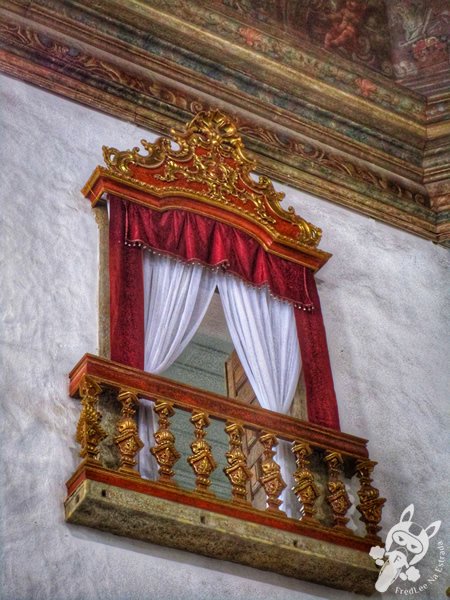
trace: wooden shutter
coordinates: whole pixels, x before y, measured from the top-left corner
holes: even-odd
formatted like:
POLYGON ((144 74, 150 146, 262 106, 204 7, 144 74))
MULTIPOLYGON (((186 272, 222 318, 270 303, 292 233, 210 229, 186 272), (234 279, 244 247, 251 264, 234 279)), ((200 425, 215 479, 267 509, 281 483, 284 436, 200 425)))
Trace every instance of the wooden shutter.
MULTIPOLYGON (((264 491, 259 481, 261 474, 261 469, 262 447, 258 442, 257 433, 250 430, 246 430, 243 446, 247 456, 247 463, 252 473, 252 479, 248 486, 248 493, 252 503, 257 508, 264 509, 266 504, 266 499, 264 491)), ((225 362, 227 392, 229 397, 236 398, 249 404, 253 404, 260 406, 258 401, 235 350, 233 351, 225 362)), ((307 420, 306 399, 306 393, 304 379, 302 370, 293 400, 290 412, 291 415, 301 420, 307 420)))

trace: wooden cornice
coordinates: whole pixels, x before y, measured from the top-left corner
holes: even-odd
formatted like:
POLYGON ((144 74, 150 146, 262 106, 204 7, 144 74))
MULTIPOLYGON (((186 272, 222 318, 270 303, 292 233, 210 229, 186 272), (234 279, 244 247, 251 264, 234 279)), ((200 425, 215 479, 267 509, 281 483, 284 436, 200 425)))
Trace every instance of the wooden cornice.
POLYGON ((286 211, 281 204, 285 194, 276 191, 271 180, 263 175, 256 179, 253 174, 257 169, 257 162, 250 159, 234 120, 221 110, 200 111, 180 132, 173 131, 171 137, 161 137, 152 143, 142 140, 143 153, 136 147, 125 151, 104 146, 103 151, 106 167, 97 166, 82 191, 94 206, 107 194, 126 199, 155 211, 162 212, 179 209, 211 218, 235 227, 255 239, 267 252, 314 270, 324 265, 331 255, 318 247, 321 237, 321 230, 298 215, 291 206, 286 211))
POLYGON ((263 42, 257 48, 246 45, 239 35, 239 22, 216 15, 208 20, 208 5, 201 3, 162 1, 124 3, 117 0, 102 2, 47 0, 0 2, 0 71, 136 124, 164 134, 188 121, 197 111, 219 107, 232 114, 249 150, 257 157, 259 172, 434 241, 448 244, 450 237, 450 220, 448 215, 450 134, 449 99, 445 93, 427 99, 366 68, 307 45, 300 47, 290 40, 281 40, 266 32, 257 32, 263 42))

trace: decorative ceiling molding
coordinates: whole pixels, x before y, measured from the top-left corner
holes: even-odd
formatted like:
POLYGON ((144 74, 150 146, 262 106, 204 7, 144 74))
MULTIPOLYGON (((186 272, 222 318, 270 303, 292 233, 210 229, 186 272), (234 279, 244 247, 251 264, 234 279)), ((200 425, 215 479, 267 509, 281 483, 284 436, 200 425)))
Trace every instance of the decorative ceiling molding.
POLYGON ((171 2, 96 2, 94 7, 83 1, 39 0, 35 2, 13 0, 5 4, 0 0, 0 70, 14 76, 102 111, 164 134, 184 123, 201 109, 221 108, 232 114, 250 151, 258 158, 258 171, 276 179, 443 244, 450 239, 449 196, 450 94, 441 94, 427 99, 362 66, 317 52, 313 47, 282 46, 283 60, 271 53, 269 42, 252 48, 234 39, 232 19, 215 16, 208 21, 207 7, 187 2, 177 4, 176 18, 168 13, 171 2), (180 29, 180 18, 190 16, 190 21, 180 29))

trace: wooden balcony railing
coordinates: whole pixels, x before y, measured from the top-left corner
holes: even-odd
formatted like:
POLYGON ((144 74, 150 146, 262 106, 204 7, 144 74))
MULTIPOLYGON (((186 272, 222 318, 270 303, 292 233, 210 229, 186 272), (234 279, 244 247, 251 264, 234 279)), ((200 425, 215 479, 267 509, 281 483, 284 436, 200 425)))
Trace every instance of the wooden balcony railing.
POLYGON ((242 563, 333 586, 370 594, 377 574, 368 556, 370 547, 381 542, 377 535, 384 500, 372 483, 371 474, 376 463, 369 459, 365 440, 188 386, 98 357, 86 354, 70 373, 70 395, 81 398, 82 407, 76 435, 83 461, 67 484, 66 519, 112 532, 242 563), (153 400, 157 426, 154 445, 150 450, 157 463, 159 473, 154 481, 142 478, 138 471, 136 456, 143 445, 139 437, 135 416, 141 398, 153 400), (192 428, 191 454, 186 458, 195 476, 195 490, 182 489, 175 481, 179 453, 176 440, 171 428, 171 419, 175 411, 189 411, 192 428), (221 421, 229 440, 224 471, 230 486, 230 500, 217 497, 211 489, 210 477, 216 467, 216 451, 207 440, 208 425, 212 419, 221 421), (247 431, 258 436, 261 447, 259 480, 266 494, 266 506, 263 511, 251 505, 249 480, 253 475, 248 468, 243 441, 247 431), (275 458, 275 449, 279 439, 290 442, 296 465, 291 481, 284 482, 275 458), (347 481, 359 481, 357 510, 366 530, 359 535, 350 526, 349 520, 352 504, 347 481), (301 518, 290 518, 284 513, 280 495, 287 482, 298 499, 301 518))

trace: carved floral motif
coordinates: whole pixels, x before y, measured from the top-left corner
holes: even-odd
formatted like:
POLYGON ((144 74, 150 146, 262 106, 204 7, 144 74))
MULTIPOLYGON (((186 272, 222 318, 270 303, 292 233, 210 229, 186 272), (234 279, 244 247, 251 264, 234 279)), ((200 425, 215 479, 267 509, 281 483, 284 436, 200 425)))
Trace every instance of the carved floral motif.
POLYGON ((104 147, 104 156, 108 169, 145 187, 155 187, 142 183, 133 173, 134 165, 151 169, 162 169, 162 173, 155 173, 155 179, 170 184, 163 190, 166 195, 170 192, 181 194, 185 192, 211 203, 215 203, 246 215, 250 219, 260 222, 267 230, 284 239, 292 238, 292 242, 300 246, 317 247, 321 237, 321 230, 297 215, 291 206, 286 212, 280 205, 285 194, 276 192, 270 179, 260 175, 256 181, 251 174, 257 167, 256 162, 247 157, 242 139, 233 120, 219 110, 199 112, 187 125, 183 133, 172 132, 173 139, 179 148, 173 149, 168 139, 160 138, 155 143, 141 142, 148 155, 140 156, 138 147, 125 151, 104 147), (284 221, 292 225, 292 234, 283 236, 278 232, 277 224, 284 221), (194 193, 191 183, 200 184, 200 189, 194 193))

